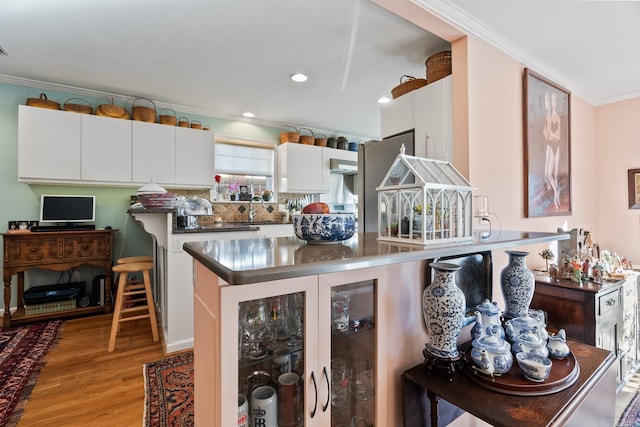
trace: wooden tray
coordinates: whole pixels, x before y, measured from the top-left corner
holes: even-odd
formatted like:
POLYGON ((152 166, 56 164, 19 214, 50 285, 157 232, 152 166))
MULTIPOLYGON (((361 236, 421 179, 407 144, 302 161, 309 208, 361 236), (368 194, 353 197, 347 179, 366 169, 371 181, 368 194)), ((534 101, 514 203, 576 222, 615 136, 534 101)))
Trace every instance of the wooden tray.
POLYGON ((572 351, 566 358, 560 360, 552 359, 552 367, 550 375, 547 379, 542 382, 534 382, 526 379, 516 361, 515 356, 511 369, 506 373, 499 376, 492 377, 472 369, 473 363, 470 355, 471 351, 471 346, 465 352, 467 362, 465 371, 470 378, 479 385, 484 388, 504 394, 520 396, 537 396, 555 393, 563 390, 574 384, 578 377, 580 371, 578 363, 572 351))

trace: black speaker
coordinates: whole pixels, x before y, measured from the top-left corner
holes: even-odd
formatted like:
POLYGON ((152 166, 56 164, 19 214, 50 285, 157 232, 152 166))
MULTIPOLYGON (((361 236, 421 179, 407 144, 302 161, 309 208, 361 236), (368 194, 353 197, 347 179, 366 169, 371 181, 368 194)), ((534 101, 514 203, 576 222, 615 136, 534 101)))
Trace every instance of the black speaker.
POLYGON ((99 275, 94 277, 90 297, 91 301, 91 305, 96 306, 103 306, 104 304, 105 287, 106 275, 99 275))

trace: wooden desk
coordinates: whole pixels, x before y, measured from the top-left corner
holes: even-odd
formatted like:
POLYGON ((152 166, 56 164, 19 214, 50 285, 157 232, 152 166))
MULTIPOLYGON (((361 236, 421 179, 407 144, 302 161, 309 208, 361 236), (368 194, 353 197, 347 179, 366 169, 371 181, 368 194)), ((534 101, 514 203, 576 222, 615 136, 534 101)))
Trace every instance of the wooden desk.
POLYGON ((446 372, 434 371, 430 375, 422 364, 416 366, 404 372, 402 377, 404 420, 405 427, 447 425, 463 413, 467 412, 494 426, 510 427, 519 425, 534 426, 560 426, 615 425, 615 407, 616 377, 615 356, 611 352, 578 342, 572 341, 568 344, 575 355, 580 367, 579 376, 575 383, 566 389, 552 394, 540 396, 514 396, 488 390, 480 386, 470 379, 466 373, 456 373, 451 382, 446 372))
POLYGON ((4 250, 3 271, 4 293, 4 306, 3 327, 8 328, 14 323, 23 323, 32 321, 96 313, 109 313, 111 308, 112 257, 113 233, 117 230, 90 230, 88 231, 32 232, 20 233, 3 233, 4 250), (104 269, 105 275, 105 302, 104 306, 87 307, 42 314, 30 315, 25 314, 23 297, 24 287, 24 272, 32 268, 38 268, 56 271, 65 271, 85 264, 98 266, 104 269), (10 309, 12 290, 11 284, 13 275, 17 275, 18 298, 16 312, 11 314, 10 309))

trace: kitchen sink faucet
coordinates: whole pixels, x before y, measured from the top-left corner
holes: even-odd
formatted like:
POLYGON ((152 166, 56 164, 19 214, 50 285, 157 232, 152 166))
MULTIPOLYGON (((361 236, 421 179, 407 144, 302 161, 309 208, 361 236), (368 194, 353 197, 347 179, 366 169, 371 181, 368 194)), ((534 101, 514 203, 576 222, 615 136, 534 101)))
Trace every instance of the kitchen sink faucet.
POLYGON ((260 201, 263 207, 264 207, 264 201, 261 197, 257 196, 253 196, 250 200, 249 205, 248 216, 248 220, 249 222, 253 222, 256 214, 255 211, 255 207, 253 206, 253 202, 256 201, 260 201))

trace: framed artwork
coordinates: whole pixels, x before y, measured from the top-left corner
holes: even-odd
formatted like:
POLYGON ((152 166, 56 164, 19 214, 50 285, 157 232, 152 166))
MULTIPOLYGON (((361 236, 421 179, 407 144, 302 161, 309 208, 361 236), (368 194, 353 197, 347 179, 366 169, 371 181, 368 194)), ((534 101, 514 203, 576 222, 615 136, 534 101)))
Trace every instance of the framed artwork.
POLYGON ((640 209, 640 169, 628 169, 628 197, 629 209, 640 209))
POLYGON ((523 82, 524 161, 524 171, 525 217, 537 217, 571 214, 571 179, 570 92, 525 68, 523 82))

